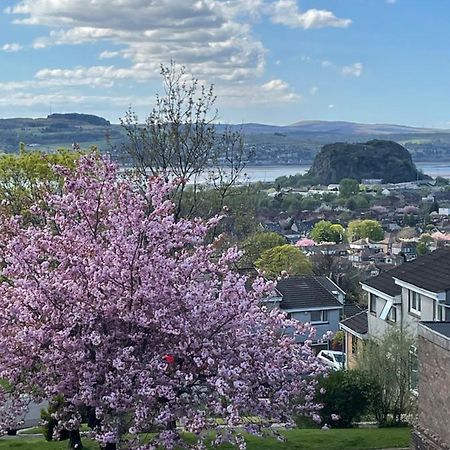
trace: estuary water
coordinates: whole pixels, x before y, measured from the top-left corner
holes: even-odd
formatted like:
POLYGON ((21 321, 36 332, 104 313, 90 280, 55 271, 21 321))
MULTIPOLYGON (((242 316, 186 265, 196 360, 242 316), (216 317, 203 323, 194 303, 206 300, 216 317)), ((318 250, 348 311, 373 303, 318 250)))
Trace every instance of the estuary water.
MULTIPOLYGON (((248 177, 249 181, 256 182, 260 181, 263 182, 270 182, 281 176, 291 176, 299 173, 304 174, 309 170, 310 165, 285 165, 287 166, 279 165, 274 165, 270 166, 248 166, 244 171, 248 177)), ((416 162, 416 167, 424 173, 433 177, 439 176, 447 178, 450 178, 450 162, 416 162)))

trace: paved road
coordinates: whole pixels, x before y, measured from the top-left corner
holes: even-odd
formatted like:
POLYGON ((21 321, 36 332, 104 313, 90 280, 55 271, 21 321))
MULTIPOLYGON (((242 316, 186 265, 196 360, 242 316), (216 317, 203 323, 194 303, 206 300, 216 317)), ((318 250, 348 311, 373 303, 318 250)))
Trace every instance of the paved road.
POLYGON ((40 412, 42 408, 46 408, 48 406, 48 402, 43 402, 39 404, 34 403, 30 403, 28 411, 25 416, 23 425, 21 425, 21 428, 27 428, 34 427, 39 425, 41 420, 40 416, 40 412))

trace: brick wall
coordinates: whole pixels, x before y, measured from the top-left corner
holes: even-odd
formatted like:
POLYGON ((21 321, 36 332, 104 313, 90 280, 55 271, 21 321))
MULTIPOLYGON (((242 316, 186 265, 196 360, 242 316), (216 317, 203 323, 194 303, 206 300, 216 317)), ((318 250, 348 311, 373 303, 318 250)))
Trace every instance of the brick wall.
POLYGON ((450 449, 450 339, 441 336, 426 328, 422 328, 419 332, 418 343, 419 375, 418 422, 413 434, 411 448, 415 450, 433 450, 450 449))

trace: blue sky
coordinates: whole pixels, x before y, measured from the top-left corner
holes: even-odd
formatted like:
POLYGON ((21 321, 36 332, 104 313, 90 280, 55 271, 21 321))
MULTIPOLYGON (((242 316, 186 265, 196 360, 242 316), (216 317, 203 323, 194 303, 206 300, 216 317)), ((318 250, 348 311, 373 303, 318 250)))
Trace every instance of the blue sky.
POLYGON ((344 120, 371 123, 391 123, 450 128, 450 1, 444 0, 110 0, 2 0, 0 19, 0 117, 41 117, 53 112, 83 112, 101 115, 116 123, 130 105, 144 118, 152 106, 155 94, 161 87, 158 69, 160 63, 167 64, 172 58, 205 83, 214 83, 222 122, 256 122, 287 124, 302 120, 344 120))

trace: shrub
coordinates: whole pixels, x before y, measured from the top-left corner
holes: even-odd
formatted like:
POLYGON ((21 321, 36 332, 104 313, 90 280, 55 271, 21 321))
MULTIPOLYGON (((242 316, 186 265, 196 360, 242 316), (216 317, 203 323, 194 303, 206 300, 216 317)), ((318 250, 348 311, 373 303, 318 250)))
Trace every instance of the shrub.
POLYGON ((311 418, 310 417, 302 416, 299 415, 294 418, 295 422, 297 428, 302 429, 306 429, 317 428, 319 427, 317 423, 311 418))
POLYGON ((361 372, 352 370, 332 371, 328 376, 321 379, 318 385, 318 399, 323 405, 321 412, 322 422, 339 427, 351 427, 353 421, 356 420, 369 409, 374 387, 369 378, 361 372), (335 415, 338 417, 337 421, 335 415))

